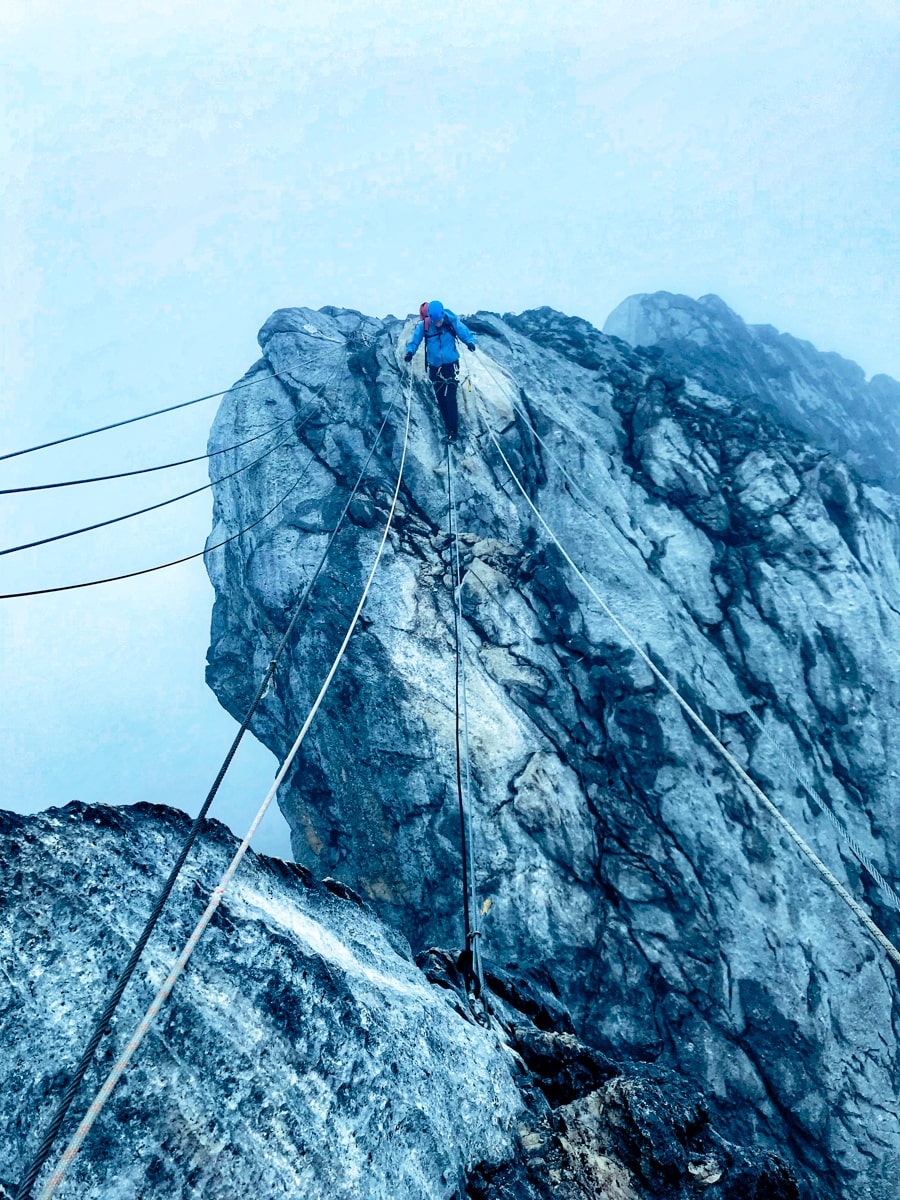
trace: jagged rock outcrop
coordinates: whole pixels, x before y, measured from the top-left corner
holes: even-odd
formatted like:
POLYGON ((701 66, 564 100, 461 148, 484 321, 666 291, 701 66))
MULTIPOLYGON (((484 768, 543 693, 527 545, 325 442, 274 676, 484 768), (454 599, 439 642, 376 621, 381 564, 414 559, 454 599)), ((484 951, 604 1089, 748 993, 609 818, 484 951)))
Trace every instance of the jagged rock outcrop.
POLYGON ((898 493, 900 489, 900 384, 883 373, 867 381, 859 365, 834 353, 821 353, 808 342, 780 332, 770 325, 747 325, 715 294, 694 298, 662 292, 630 296, 617 307, 604 324, 604 332, 630 344, 659 351, 668 370, 689 374, 712 390, 736 398, 751 397, 753 411, 767 410, 805 435, 816 445, 834 453, 866 479, 898 493))
MULTIPOLYGON (((864 482, 826 440, 805 440, 764 397, 752 399, 738 345, 733 386, 727 386, 728 344, 717 344, 714 383, 673 367, 671 352, 638 351, 578 320, 544 309, 511 318, 482 313, 468 321, 481 340, 462 391, 465 448, 457 454, 456 482, 465 574, 462 586, 479 891, 494 902, 483 931, 488 962, 547 965, 583 1039, 612 1056, 649 1060, 700 1085, 728 1137, 785 1152, 804 1176, 810 1195, 893 1200, 900 1169, 897 1087, 900 996, 893 967, 741 788, 572 574, 517 494, 486 433, 489 422, 534 501, 613 610, 839 876, 896 939, 900 923, 796 779, 799 766, 889 877, 900 874, 894 809, 900 758, 897 646, 900 642, 900 527, 897 498, 864 482)), ((410 325, 333 308, 276 312, 259 333, 264 357, 219 408, 211 450, 296 415, 296 442, 216 488, 212 543, 247 526, 286 495, 278 513, 209 558, 216 594, 207 678, 228 710, 241 716, 392 402, 397 404, 286 661, 253 729, 282 758, 329 666, 375 552, 399 460, 403 402, 401 349, 410 325)), ((458 826, 455 802, 453 652, 445 456, 434 398, 417 378, 407 467, 388 551, 345 660, 280 796, 298 860, 357 889, 416 946, 460 943, 458 826)), ((826 409, 844 376, 822 355, 807 380, 826 409)), ((847 453, 861 466, 870 432, 844 408, 847 453)), ((238 466, 235 454, 223 454, 221 473, 238 466)))
MULTIPOLYGON (((70 1174, 70 1195, 107 1200, 204 1196, 205 1200, 312 1196, 445 1197, 455 1191, 470 1160, 504 1161, 510 1155, 522 1106, 515 1055, 475 1022, 461 1019, 442 992, 430 986, 412 961, 408 946, 340 887, 317 884, 306 870, 250 854, 139 1056, 116 1091, 70 1174)), ((189 825, 175 810, 143 805, 112 809, 72 804, 36 817, 1 816, 4 916, 0 953, 3 962, 2 1085, 5 1115, 0 1142, 0 1177, 16 1179, 52 1111, 74 1052, 85 1042, 95 1013, 121 968, 189 825)), ((227 828, 212 822, 180 878, 168 911, 125 998, 92 1078, 96 1090, 193 927, 237 844, 227 828)))
MULTIPOLYGON (((452 957, 432 950, 415 966, 408 945, 343 884, 315 881, 305 869, 250 853, 151 1033, 92 1130, 59 1193, 87 1200, 279 1200, 316 1200, 325 1195, 351 1200, 460 1200, 470 1197, 588 1200, 610 1185, 632 1200, 689 1200, 699 1179, 711 1200, 797 1200, 793 1176, 778 1156, 733 1145, 718 1134, 702 1096, 671 1073, 614 1063, 571 1035, 571 1019, 546 979, 492 975, 494 1015, 488 1029, 474 1021, 452 957)), ((33 817, 0 812, 0 891, 5 919, 0 930, 0 1079, 3 1116, 0 1141, 0 1196, 10 1197, 79 1056, 96 1010, 123 964, 189 825, 183 813, 153 805, 113 808, 73 804, 33 817)), ((225 827, 211 821, 198 842, 65 1128, 68 1134, 170 967, 238 843, 225 827)))

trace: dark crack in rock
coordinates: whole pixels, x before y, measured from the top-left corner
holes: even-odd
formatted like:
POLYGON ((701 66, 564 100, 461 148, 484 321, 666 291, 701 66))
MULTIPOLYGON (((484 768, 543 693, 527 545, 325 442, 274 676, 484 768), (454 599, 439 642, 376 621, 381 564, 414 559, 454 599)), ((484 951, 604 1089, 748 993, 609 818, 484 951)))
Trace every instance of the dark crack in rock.
MULTIPOLYGON (((788 391, 807 423, 748 375, 761 334, 701 302, 718 340, 694 338, 700 357, 635 347, 546 308, 504 319, 485 312, 471 318, 480 352, 464 357, 461 448, 455 450, 478 890, 493 903, 483 928, 486 964, 549 971, 578 1038, 613 1060, 636 1059, 677 1074, 701 1092, 724 1138, 795 1163, 808 1196, 895 1200, 900 1157, 898 1033, 900 1001, 895 970, 700 737, 544 536, 490 443, 488 422, 536 504, 607 603, 834 871, 896 940, 900 922, 797 780, 802 770, 888 877, 900 877, 895 798, 900 770, 900 505, 867 479, 893 480, 873 446, 897 446, 887 383, 881 408, 842 361, 803 345, 788 391)), ((450 585, 445 449, 433 394, 416 374, 409 453, 396 524, 374 589, 331 691, 279 796, 299 862, 354 889, 419 950, 461 944, 459 831, 455 796, 453 611, 450 585)), ((216 488, 212 543, 248 525, 308 472, 277 514, 208 558, 216 595, 207 678, 224 706, 241 716, 391 403, 398 407, 254 730, 281 759, 323 680, 376 550, 399 460, 406 323, 332 308, 277 312, 259 334, 265 358, 222 403, 210 439, 215 451, 288 416, 298 416, 296 442, 216 488)), ((562 1034, 552 1003, 534 1021, 562 1034)))
MULTIPOLYGON (((642 1199, 663 1175, 680 1197, 699 1161, 733 1184, 746 1162, 766 1165, 770 1156, 726 1145, 706 1118, 706 1107, 682 1079, 611 1060, 568 1033, 539 1028, 533 1021, 569 1029, 572 1023, 549 973, 508 966, 491 977, 489 1028, 475 1021, 454 953, 430 948, 414 966, 405 939, 384 925, 353 890, 331 878, 317 884, 304 867, 250 854, 147 1040, 97 1121, 63 1186, 65 1193, 93 1200, 230 1200, 236 1197, 365 1200, 425 1200, 430 1197, 594 1196, 574 1183, 616 1176, 634 1181, 629 1195, 642 1199)), ((1 937, 0 1076, 6 1120, 0 1140, 0 1197, 10 1197, 78 1057, 95 1009, 116 977, 189 823, 183 813, 147 804, 126 809, 73 804, 32 818, 0 812, 0 855, 5 921, 1 937)), ((236 846, 236 838, 211 821, 190 860, 63 1132, 67 1136, 150 1000, 236 846)), ((719 1189, 714 1197, 745 1194, 719 1189)))

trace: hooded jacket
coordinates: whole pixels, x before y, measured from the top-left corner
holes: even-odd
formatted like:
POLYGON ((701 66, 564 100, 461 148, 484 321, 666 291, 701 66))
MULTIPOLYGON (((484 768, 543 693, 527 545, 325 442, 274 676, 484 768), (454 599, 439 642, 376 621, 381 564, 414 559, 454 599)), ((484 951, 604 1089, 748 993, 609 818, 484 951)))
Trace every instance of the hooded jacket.
POLYGON ((456 362, 460 359, 456 343, 457 338, 464 343, 475 343, 475 337, 461 319, 450 310, 444 308, 444 325, 438 330, 433 321, 429 322, 430 328, 426 333, 424 320, 419 320, 406 351, 411 354, 415 354, 424 336, 426 344, 426 363, 431 366, 439 366, 456 362))

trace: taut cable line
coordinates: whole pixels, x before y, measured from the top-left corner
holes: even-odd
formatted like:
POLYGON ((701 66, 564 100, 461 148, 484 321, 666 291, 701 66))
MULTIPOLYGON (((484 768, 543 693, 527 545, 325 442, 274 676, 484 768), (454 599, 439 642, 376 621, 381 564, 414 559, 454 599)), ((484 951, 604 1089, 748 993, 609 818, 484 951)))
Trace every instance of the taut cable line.
POLYGON ((490 425, 485 413, 481 410, 481 415, 496 449, 516 486, 546 532, 567 562, 605 614, 656 678, 676 701, 690 721, 695 725, 803 854, 827 884, 848 906, 870 935, 882 948, 895 965, 900 968, 900 952, 806 842, 748 773, 658 667, 617 617, 588 580, 534 504, 510 463, 490 425))
MULTIPOLYGON (((331 684, 362 611, 382 556, 391 527, 403 478, 409 435, 412 387, 407 392, 407 406, 404 440, 397 478, 383 534, 370 572, 358 604, 327 675, 297 737, 276 776, 248 831, 211 896, 204 912, 165 980, 115 1065, 110 1072, 62 1155, 53 1173, 41 1189, 38 1200, 51 1200, 116 1085, 140 1046, 177 981, 220 903, 250 845, 251 841, 295 758, 331 684)), ((24 1196, 17 1195, 16 1200, 24 1200, 24 1196)))
POLYGON ((465 659, 461 605, 461 575, 458 521, 453 485, 452 446, 447 442, 448 493, 448 515, 451 556, 451 583, 454 617, 455 653, 455 737, 457 794, 460 817, 463 905, 465 948, 471 960, 471 977, 468 983, 473 986, 477 998, 484 998, 484 983, 480 944, 481 938, 475 869, 475 860, 471 794, 471 775, 465 659), (461 723, 463 738, 461 746, 460 729, 461 723))
POLYGON ((41 539, 0 550, 0 557, 74 537, 119 523, 171 505, 208 490, 220 483, 252 468, 285 446, 290 444, 290 437, 268 449, 255 459, 205 484, 160 502, 99 522, 41 539))
POLYGON ((210 459, 233 451, 265 437, 298 418, 294 415, 279 422, 260 433, 227 447, 201 455, 154 466, 92 477, 60 481, 42 484, 0 489, 0 495, 10 495, 65 488, 132 477, 167 470, 210 459))
POLYGON ((309 358, 300 363, 295 363, 281 371, 235 384, 224 390, 123 420, 16 451, 0 455, 0 461, 11 459, 76 440, 91 436, 172 412, 249 387, 258 385, 263 379, 280 378, 289 374, 297 366, 309 361, 309 358))
MULTIPOLYGON (((297 479, 269 509, 253 522, 234 534, 211 546, 206 547, 202 550, 153 566, 115 575, 77 583, 10 593, 0 594, 0 600, 18 599, 82 589, 130 579, 170 568, 206 555, 239 538, 258 525, 287 500, 299 484, 301 477, 297 479)), ((291 420, 298 422, 295 427, 298 435, 312 414, 311 400, 304 411, 303 420, 294 415, 291 420)), ((322 396, 336 375, 336 370, 313 396, 313 400, 322 396)), ((312 458, 304 469, 304 474, 311 464, 312 458)))

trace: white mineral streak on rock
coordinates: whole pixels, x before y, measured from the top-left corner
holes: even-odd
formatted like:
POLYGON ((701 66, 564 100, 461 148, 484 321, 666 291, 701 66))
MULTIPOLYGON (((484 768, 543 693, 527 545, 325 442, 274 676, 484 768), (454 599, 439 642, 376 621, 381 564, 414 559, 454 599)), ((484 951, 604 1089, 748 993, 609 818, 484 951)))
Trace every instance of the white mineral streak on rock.
MULTIPOLYGON (((485 415, 541 512, 599 593, 845 883, 897 937, 900 927, 783 758, 800 764, 887 876, 900 880, 896 801, 900 759, 900 511, 897 499, 854 473, 898 487, 893 381, 865 381, 856 367, 764 327, 747 328, 718 298, 632 297, 607 330, 655 352, 642 354, 548 308, 514 317, 477 316, 478 354, 463 353, 460 448, 455 452, 478 890, 493 901, 483 940, 488 961, 548 964, 588 1039, 675 1067, 705 1088, 741 1136, 791 1152, 821 1196, 897 1200, 900 1065, 892 1016, 899 1002, 893 968, 710 750, 553 549, 508 477, 484 426, 485 415), (764 738, 746 712, 751 704, 769 735, 764 738)), ((293 829, 297 857, 359 890, 417 944, 460 944, 458 827, 455 796, 453 634, 444 432, 419 354, 407 472, 398 520, 360 628, 279 801, 293 829)), ((236 432, 314 402, 314 415, 292 448, 216 491, 215 533, 237 529, 284 490, 311 452, 317 464, 285 511, 209 560, 216 591, 208 678, 224 704, 240 715, 392 399, 403 394, 402 354, 414 323, 299 308, 274 314, 259 336, 271 369, 293 364, 289 386, 264 378, 222 402, 210 445, 229 444, 236 432)), ((373 556, 399 457, 397 416, 322 576, 313 607, 254 731, 281 757, 325 671, 373 556)))
MULTIPOLYGON (((522 1069, 501 1037, 458 1015, 445 991, 427 985, 400 937, 389 933, 371 912, 276 863, 250 854, 134 1063, 114 1093, 66 1179, 65 1193, 86 1200, 226 1199, 254 1195, 263 1200, 309 1200, 326 1195, 352 1200, 444 1200, 471 1165, 510 1156, 524 1105, 516 1082, 522 1069)), ((4 813, 0 838, 8 916, 0 932, 0 951, 7 988, 0 1031, 0 1076, 5 1116, 0 1135, 0 1178, 18 1178, 60 1094, 60 1075, 76 1060, 101 1001, 135 938, 188 826, 182 813, 146 805, 106 810, 74 805, 25 819, 4 813)), ((234 837, 214 821, 194 851, 100 1055, 103 1073, 136 1024, 235 849, 234 837)), ((102 1078, 95 1069, 76 1104, 83 1108, 102 1078)))

